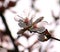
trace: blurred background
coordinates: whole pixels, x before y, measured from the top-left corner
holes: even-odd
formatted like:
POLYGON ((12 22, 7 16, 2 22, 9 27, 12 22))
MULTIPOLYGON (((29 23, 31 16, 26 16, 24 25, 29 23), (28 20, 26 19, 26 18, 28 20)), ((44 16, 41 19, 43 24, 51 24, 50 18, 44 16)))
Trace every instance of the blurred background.
POLYGON ((53 37, 60 39, 60 0, 0 0, 0 52, 60 52, 60 41, 54 40, 55 39, 50 39, 47 41, 43 42, 39 41, 36 43, 34 43, 38 40, 37 33, 31 33, 27 31, 26 33, 30 35, 33 35, 31 36, 27 39, 28 38, 23 35, 17 39, 18 35, 17 32, 22 28, 18 25, 18 21, 16 21, 20 19, 20 17, 23 17, 25 19, 27 16, 30 20, 33 14, 34 17, 33 20, 34 21, 40 17, 44 16, 42 17, 44 17, 43 21, 45 21, 45 22, 40 22, 42 23, 37 26, 43 25, 49 32, 50 32, 53 37), (44 23, 46 22, 47 22, 48 23, 44 23), (38 9, 38 13, 37 11, 38 9), (29 13, 29 17, 28 15, 29 13))

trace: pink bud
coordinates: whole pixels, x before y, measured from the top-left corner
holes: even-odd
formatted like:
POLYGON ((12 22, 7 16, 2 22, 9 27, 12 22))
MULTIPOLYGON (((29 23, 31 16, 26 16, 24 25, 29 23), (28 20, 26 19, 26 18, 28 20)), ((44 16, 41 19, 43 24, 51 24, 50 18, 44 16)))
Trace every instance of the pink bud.
POLYGON ((29 19, 27 18, 23 21, 26 23, 30 22, 29 21, 29 19))
POLYGON ((35 24, 34 23, 33 28, 37 28, 37 24, 35 24))

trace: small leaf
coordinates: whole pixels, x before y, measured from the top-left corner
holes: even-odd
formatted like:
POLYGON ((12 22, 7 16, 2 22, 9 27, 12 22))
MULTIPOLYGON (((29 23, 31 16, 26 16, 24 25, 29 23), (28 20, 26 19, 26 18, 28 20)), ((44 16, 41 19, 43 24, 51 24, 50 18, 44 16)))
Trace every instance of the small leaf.
POLYGON ((28 24, 31 25, 32 25, 33 19, 34 18, 31 18, 28 24))
POLYGON ((43 42, 48 40, 48 38, 43 34, 39 34, 38 39, 38 40, 43 42))
POLYGON ((37 31, 40 33, 44 32, 46 30, 45 27, 40 27, 40 29, 39 27, 37 31))
POLYGON ((21 27, 26 27, 26 24, 22 21, 24 20, 19 20, 18 26, 19 25, 21 27))
POLYGON ((44 17, 41 17, 37 19, 34 23, 37 23, 42 21, 44 17))
POLYGON ((37 28, 33 28, 33 27, 29 29, 32 33, 33 32, 41 33, 45 31, 45 28, 43 27, 37 28))

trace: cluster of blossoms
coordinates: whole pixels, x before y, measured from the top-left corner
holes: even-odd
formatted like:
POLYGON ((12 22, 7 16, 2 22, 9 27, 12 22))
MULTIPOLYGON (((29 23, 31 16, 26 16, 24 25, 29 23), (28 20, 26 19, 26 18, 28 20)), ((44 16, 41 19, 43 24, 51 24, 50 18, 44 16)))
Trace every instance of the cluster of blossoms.
MULTIPOLYGON (((34 20, 33 16, 31 19, 28 18, 29 16, 25 18, 21 17, 22 16, 16 15, 20 18, 18 19, 14 19, 19 22, 18 23, 18 25, 22 28, 16 33, 18 34, 18 38, 17 38, 18 40, 21 36, 25 36, 28 40, 32 35, 28 35, 30 34, 27 32, 26 34, 26 31, 29 31, 31 34, 34 33, 35 33, 39 34, 37 35, 38 37, 37 41, 36 41, 29 47, 28 47, 30 51, 31 49, 34 45, 40 41, 43 42, 49 40, 50 38, 53 39, 60 41, 59 39, 52 37, 50 33, 48 31, 42 24, 44 22, 44 23, 48 23, 46 21, 43 21, 44 17, 40 17, 33 22, 33 18, 34 20), (40 25, 42 26, 38 26, 38 23, 42 23, 40 25)), ((16 41, 15 43, 19 45, 21 45, 21 44, 16 41)), ((34 35, 35 34, 33 34, 33 35, 34 35)), ((22 45, 22 46, 23 46, 24 45, 22 45)))
MULTIPOLYGON (((35 22, 33 22, 33 18, 30 19, 26 17, 25 19, 19 19, 18 22, 19 22, 18 25, 22 28, 24 29, 20 29, 17 33, 17 34, 21 34, 27 37, 29 37, 29 35, 27 35, 26 36, 25 31, 29 30, 27 31, 30 31, 31 34, 32 32, 40 34, 38 39, 42 41, 45 41, 49 39, 44 35, 42 33, 46 30, 44 26, 38 27, 38 25, 37 24, 42 21, 44 17, 42 17, 38 18, 35 22)), ((46 33, 45 32, 45 34, 46 34, 46 33)))
MULTIPOLYGON (((25 36, 28 39, 35 34, 34 33, 37 33, 38 39, 31 46, 28 46, 28 48, 27 49, 31 50, 31 49, 34 49, 32 48, 36 43, 38 43, 39 41, 42 41, 42 42, 47 41, 51 36, 46 28, 46 30, 44 26, 40 26, 40 27, 38 27, 38 23, 42 22, 42 23, 46 21, 42 21, 44 17, 40 17, 33 22, 33 21, 34 18, 33 17, 30 19, 27 16, 26 18, 21 17, 21 16, 17 15, 20 19, 17 19, 15 18, 16 21, 18 21, 18 24, 22 28, 17 32, 18 36, 17 39, 19 39, 20 37, 25 36), (32 35, 29 35, 29 33, 28 32, 26 33, 26 31, 29 31, 30 32, 30 34, 32 34, 32 35), (33 33, 33 34, 32 33, 33 33)), ((16 39, 15 43, 16 45, 22 45, 22 46, 25 47, 22 45, 23 44, 17 41, 16 39)))

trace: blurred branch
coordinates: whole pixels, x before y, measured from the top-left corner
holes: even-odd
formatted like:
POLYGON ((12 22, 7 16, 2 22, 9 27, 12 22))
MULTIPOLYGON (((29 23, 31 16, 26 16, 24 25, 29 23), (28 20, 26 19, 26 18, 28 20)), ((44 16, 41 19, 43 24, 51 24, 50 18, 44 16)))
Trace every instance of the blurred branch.
POLYGON ((15 48, 15 52, 19 52, 17 46, 15 45, 13 37, 12 38, 11 33, 6 22, 6 20, 3 14, 0 12, 0 15, 6 28, 6 32, 10 37, 15 48))

